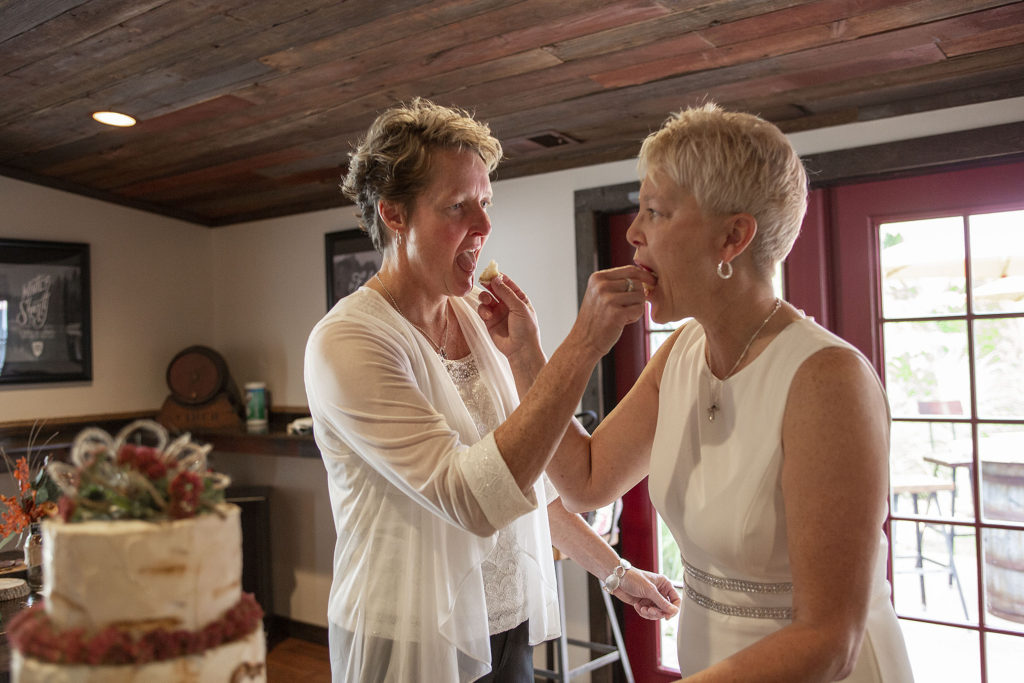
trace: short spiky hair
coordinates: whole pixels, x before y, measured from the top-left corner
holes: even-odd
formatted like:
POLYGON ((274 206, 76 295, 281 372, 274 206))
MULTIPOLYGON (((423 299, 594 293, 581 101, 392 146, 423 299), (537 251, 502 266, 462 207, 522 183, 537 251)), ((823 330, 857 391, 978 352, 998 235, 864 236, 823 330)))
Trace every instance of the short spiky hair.
POLYGON ((464 110, 441 106, 422 98, 415 98, 410 103, 397 105, 383 112, 373 123, 355 151, 351 153, 349 167, 341 186, 343 194, 359 207, 362 229, 369 233, 376 249, 382 253, 391 239, 390 233, 381 222, 377 210, 378 201, 384 200, 398 203, 407 211, 411 211, 416 197, 430 181, 432 151, 448 149, 471 150, 480 156, 490 173, 496 168, 502 156, 502 149, 498 140, 491 135, 489 127, 464 110))
POLYGON ((640 151, 638 165, 641 177, 653 169, 664 174, 692 194, 703 211, 717 214, 749 213, 757 220, 758 230, 751 248, 755 263, 768 273, 788 254, 798 234, 807 206, 807 175, 801 160, 783 133, 774 125, 755 115, 726 111, 711 102, 673 114, 660 129, 646 138, 640 151))

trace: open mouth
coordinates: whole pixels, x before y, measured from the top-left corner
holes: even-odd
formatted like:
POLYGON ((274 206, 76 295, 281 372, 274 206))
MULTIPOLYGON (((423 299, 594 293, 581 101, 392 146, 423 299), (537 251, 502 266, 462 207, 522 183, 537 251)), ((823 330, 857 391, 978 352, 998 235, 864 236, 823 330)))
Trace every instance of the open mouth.
POLYGON ((474 273, 476 269, 478 257, 478 250, 468 250, 459 253, 456 258, 456 263, 460 269, 470 274, 474 273))

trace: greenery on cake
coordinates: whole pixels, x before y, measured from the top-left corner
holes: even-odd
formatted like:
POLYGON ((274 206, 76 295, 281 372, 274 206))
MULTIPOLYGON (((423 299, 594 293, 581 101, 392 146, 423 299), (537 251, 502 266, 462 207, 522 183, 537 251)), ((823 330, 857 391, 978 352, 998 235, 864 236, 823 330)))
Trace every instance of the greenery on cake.
POLYGON ((108 665, 141 664, 198 654, 243 638, 256 630, 264 612, 251 594, 243 593, 241 599, 219 619, 193 631, 158 628, 136 636, 116 626, 109 626, 97 632, 91 633, 82 628, 60 629, 55 626, 40 604, 22 611, 12 619, 8 627, 8 637, 13 647, 25 656, 51 663, 67 665, 81 664, 92 666, 108 665))
POLYGON ((188 433, 171 440, 164 426, 150 420, 138 420, 126 426, 114 437, 99 428, 87 428, 77 436, 72 447, 70 463, 52 462, 46 467, 48 475, 59 487, 63 495, 58 499, 58 516, 67 522, 137 519, 150 520, 184 519, 214 511, 224 500, 224 492, 231 480, 225 475, 213 472, 207 466, 207 456, 212 446, 193 443, 188 433))

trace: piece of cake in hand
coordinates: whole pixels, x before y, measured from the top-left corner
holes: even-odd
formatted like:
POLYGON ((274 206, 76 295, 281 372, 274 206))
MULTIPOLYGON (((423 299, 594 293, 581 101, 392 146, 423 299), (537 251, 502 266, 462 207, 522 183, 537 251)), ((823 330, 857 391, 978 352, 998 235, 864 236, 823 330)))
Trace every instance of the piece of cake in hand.
POLYGON ((70 463, 53 462, 46 471, 62 490, 58 517, 43 522, 43 602, 21 612, 8 625, 8 638, 13 648, 12 669, 14 683, 58 681, 73 683, 138 683, 149 681, 180 683, 266 682, 266 647, 261 608, 252 595, 241 592, 242 542, 239 507, 223 502, 229 479, 206 468, 210 446, 195 444, 186 434, 171 441, 165 429, 155 421, 141 420, 128 425, 114 438, 98 428, 81 431, 73 444, 70 463))
POLYGON ((481 274, 479 278, 480 283, 485 286, 489 285, 494 278, 501 274, 498 268, 497 262, 492 258, 489 263, 481 274))

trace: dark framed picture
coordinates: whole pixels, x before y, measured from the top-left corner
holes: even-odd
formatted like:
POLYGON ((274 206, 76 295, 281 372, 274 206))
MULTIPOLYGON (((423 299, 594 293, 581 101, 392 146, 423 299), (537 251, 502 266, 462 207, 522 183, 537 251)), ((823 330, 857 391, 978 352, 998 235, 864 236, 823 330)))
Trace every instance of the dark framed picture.
POLYGON ((0 385, 54 382, 89 381, 92 377, 89 244, 0 239, 0 385))
POLYGON ((341 299, 365 284, 380 268, 383 256, 375 250, 369 236, 360 229, 349 229, 326 234, 325 241, 327 288, 327 309, 329 310, 341 299))

